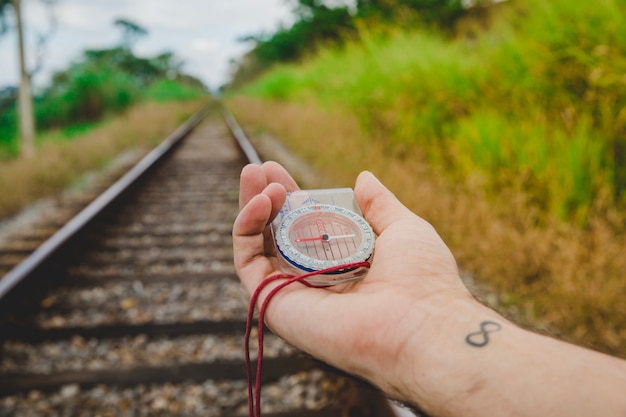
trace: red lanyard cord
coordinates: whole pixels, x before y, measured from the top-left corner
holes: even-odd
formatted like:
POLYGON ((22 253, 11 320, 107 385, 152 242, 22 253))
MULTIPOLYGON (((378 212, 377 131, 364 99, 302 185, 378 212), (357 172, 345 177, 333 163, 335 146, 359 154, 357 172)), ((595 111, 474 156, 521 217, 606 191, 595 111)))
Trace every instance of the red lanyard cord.
POLYGON ((265 313, 270 301, 276 293, 285 287, 295 282, 299 282, 307 287, 320 288, 326 287, 326 285, 315 285, 308 282, 305 279, 316 275, 363 267, 370 268, 370 263, 366 261, 336 266, 334 267, 301 275, 295 276, 291 274, 279 274, 266 278, 258 285, 251 298, 247 318, 244 339, 244 343, 245 363, 247 376, 248 394, 249 417, 261 417, 261 375, 263 359, 263 326, 265 313), (252 367, 250 357, 250 340, 253 318, 256 305, 261 292, 268 284, 279 279, 286 279, 270 291, 259 308, 258 323, 258 347, 256 371, 256 375, 253 393, 252 372, 252 367))

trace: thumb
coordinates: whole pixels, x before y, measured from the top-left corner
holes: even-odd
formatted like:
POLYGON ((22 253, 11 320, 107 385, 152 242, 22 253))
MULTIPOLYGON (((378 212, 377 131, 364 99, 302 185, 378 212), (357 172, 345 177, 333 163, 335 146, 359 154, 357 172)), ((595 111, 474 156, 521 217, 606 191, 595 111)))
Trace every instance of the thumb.
POLYGON ((411 217, 415 215, 405 207, 395 196, 392 192, 388 189, 369 171, 364 171, 357 177, 355 188, 355 196, 364 215, 373 228, 375 232, 379 235, 391 224, 402 218, 411 217))

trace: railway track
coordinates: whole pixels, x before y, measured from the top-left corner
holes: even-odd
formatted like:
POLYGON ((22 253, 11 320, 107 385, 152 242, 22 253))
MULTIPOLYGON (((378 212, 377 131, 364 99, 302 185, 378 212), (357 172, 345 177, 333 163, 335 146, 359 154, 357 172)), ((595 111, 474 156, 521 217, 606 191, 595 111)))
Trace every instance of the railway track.
MULTIPOLYGON (((170 138, 162 154, 142 161, 132 178, 114 184, 115 197, 108 196, 97 211, 89 206, 79 214, 85 220, 57 241, 54 248, 31 264, 14 268, 0 282, 0 416, 247 416, 247 389, 242 345, 248 298, 236 276, 232 262, 231 227, 238 209, 238 179, 241 168, 255 153, 248 143, 242 148, 231 138, 242 134, 229 116, 225 124, 215 107, 187 126, 192 131, 179 133, 180 143, 170 138), (13 273, 21 267, 21 277, 13 273)), ((310 358, 271 334, 266 337, 263 391, 263 416, 391 416, 396 415, 379 392, 310 358)), ((5 256, 24 246, 16 242, 5 256)))

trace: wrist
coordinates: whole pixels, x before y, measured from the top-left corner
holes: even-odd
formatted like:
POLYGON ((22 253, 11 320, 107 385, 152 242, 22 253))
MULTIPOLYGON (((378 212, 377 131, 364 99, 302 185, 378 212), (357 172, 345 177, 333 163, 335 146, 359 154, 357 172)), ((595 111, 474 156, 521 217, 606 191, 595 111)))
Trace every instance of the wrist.
POLYGON ((439 303, 434 302, 417 308, 414 312, 413 320, 407 319, 407 325, 403 329, 407 337, 402 349, 397 356, 392 371, 385 374, 387 381, 382 382, 383 389, 396 399, 417 405, 425 411, 437 415, 442 411, 432 407, 447 403, 454 398, 460 398, 480 385, 483 378, 481 361, 486 357, 479 352, 488 349, 493 349, 492 343, 502 331, 523 331, 469 295, 452 300, 448 299, 439 303), (408 323, 417 323, 411 330, 408 323))

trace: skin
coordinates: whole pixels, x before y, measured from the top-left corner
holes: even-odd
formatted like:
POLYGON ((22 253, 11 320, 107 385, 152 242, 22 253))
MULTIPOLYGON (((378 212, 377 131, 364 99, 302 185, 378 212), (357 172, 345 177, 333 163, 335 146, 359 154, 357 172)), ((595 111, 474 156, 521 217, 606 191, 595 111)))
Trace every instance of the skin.
MULTIPOLYGON (((368 380, 392 397, 413 405, 433 416, 500 416, 504 415, 553 416, 626 416, 626 362, 615 358, 523 330, 476 301, 462 283, 454 257, 431 225, 407 209, 372 173, 364 172, 357 177, 354 192, 364 216, 377 234, 374 259, 367 277, 358 283, 320 289, 294 284, 279 291, 272 300, 266 313, 266 324, 277 334, 296 347, 342 370, 368 380)), ((240 187, 240 212, 233 226, 234 261, 238 275, 251 294, 265 277, 280 273, 271 237, 267 226, 283 205, 287 192, 297 190, 297 184, 285 169, 274 161, 261 166, 249 165, 242 169, 240 187)), ((272 283, 261 293, 260 302, 277 283, 272 283)))

